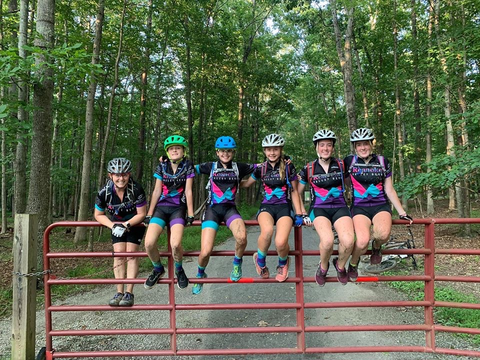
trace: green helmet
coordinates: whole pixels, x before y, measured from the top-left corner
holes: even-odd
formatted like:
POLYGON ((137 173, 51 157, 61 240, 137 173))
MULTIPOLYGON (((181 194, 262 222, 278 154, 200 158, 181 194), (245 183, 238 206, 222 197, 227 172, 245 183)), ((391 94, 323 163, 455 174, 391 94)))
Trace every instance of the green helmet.
POLYGON ((188 144, 184 137, 178 135, 174 135, 165 139, 164 143, 164 147, 165 151, 167 151, 169 147, 176 145, 181 146, 183 146, 185 149, 188 145, 188 144))

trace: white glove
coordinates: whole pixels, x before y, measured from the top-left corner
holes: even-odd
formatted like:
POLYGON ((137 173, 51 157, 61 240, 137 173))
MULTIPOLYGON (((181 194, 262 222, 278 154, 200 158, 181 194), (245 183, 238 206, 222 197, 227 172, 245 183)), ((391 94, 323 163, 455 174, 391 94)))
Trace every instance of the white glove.
POLYGON ((313 225, 312 224, 312 222, 309 216, 305 214, 303 216, 303 221, 304 225, 309 226, 313 225))
POLYGON ((114 235, 116 237, 122 237, 127 229, 126 228, 124 225, 120 224, 114 224, 114 226, 112 228, 112 235, 114 235))

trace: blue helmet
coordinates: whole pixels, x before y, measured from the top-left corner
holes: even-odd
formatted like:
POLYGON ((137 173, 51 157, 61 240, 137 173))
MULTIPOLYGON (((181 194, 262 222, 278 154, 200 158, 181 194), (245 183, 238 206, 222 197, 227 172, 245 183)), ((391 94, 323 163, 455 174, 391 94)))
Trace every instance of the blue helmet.
POLYGON ((228 136, 221 136, 216 140, 215 147, 217 149, 235 149, 236 147, 236 143, 234 139, 232 137, 228 136))

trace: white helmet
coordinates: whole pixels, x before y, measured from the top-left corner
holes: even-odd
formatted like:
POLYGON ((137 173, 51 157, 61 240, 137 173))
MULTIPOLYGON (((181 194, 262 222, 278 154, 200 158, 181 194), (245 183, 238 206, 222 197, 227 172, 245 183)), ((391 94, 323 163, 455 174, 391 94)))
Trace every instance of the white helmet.
POLYGON ((277 134, 269 134, 263 139, 262 143, 262 147, 282 147, 285 145, 285 141, 282 136, 281 136, 277 134))
POLYGON ((334 132, 328 129, 322 129, 320 130, 314 134, 313 139, 312 139, 314 144, 316 145, 317 142, 321 140, 332 140, 333 142, 333 144, 334 146, 337 139, 336 136, 334 132))
POLYGON ((376 138, 375 137, 372 130, 368 128, 360 128, 355 130, 351 133, 350 141, 353 142, 368 140, 367 141, 373 140, 376 138))
POLYGON ((132 168, 131 161, 125 158, 115 158, 111 160, 110 160, 107 167, 107 171, 110 173, 114 174, 118 174, 131 172, 132 168))

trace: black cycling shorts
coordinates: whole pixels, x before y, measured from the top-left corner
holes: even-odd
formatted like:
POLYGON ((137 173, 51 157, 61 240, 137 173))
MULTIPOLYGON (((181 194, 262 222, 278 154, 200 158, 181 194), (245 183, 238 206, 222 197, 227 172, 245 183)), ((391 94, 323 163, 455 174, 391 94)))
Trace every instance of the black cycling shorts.
POLYGON ((127 242, 135 244, 140 245, 141 241, 142 240, 146 230, 145 225, 144 227, 141 223, 140 225, 133 227, 132 227, 126 231, 122 237, 117 237, 113 235, 111 235, 112 242, 113 244, 123 242, 127 242))
POLYGON ((353 206, 351 209, 351 213, 352 217, 356 216, 357 215, 362 215, 367 216, 372 222, 374 217, 374 216, 380 212, 385 211, 391 214, 392 214, 391 206, 387 203, 388 204, 384 204, 375 206, 367 207, 369 206, 353 206))
POLYGON ((180 224, 185 226, 186 206, 177 206, 179 207, 171 206, 157 206, 152 217, 150 221, 151 224, 156 224, 164 228, 168 224, 170 227, 176 224, 180 224))
POLYGON ((294 220, 294 213, 291 204, 285 203, 287 204, 262 204, 256 216, 257 220, 260 213, 265 212, 269 213, 272 217, 274 221, 274 224, 276 224, 278 220, 282 217, 286 216, 292 218, 290 219, 294 220))
POLYGON ((217 204, 207 207, 202 217, 202 229, 207 228, 212 228, 218 230, 219 225, 223 220, 228 228, 235 219, 242 218, 238 211, 235 205, 227 204, 217 204))
POLYGON ((330 220, 331 224, 333 224, 340 218, 346 216, 350 217, 351 216, 348 207, 344 206, 343 207, 329 208, 313 208, 310 213, 310 218, 312 221, 317 217, 321 216, 325 217, 330 220))

